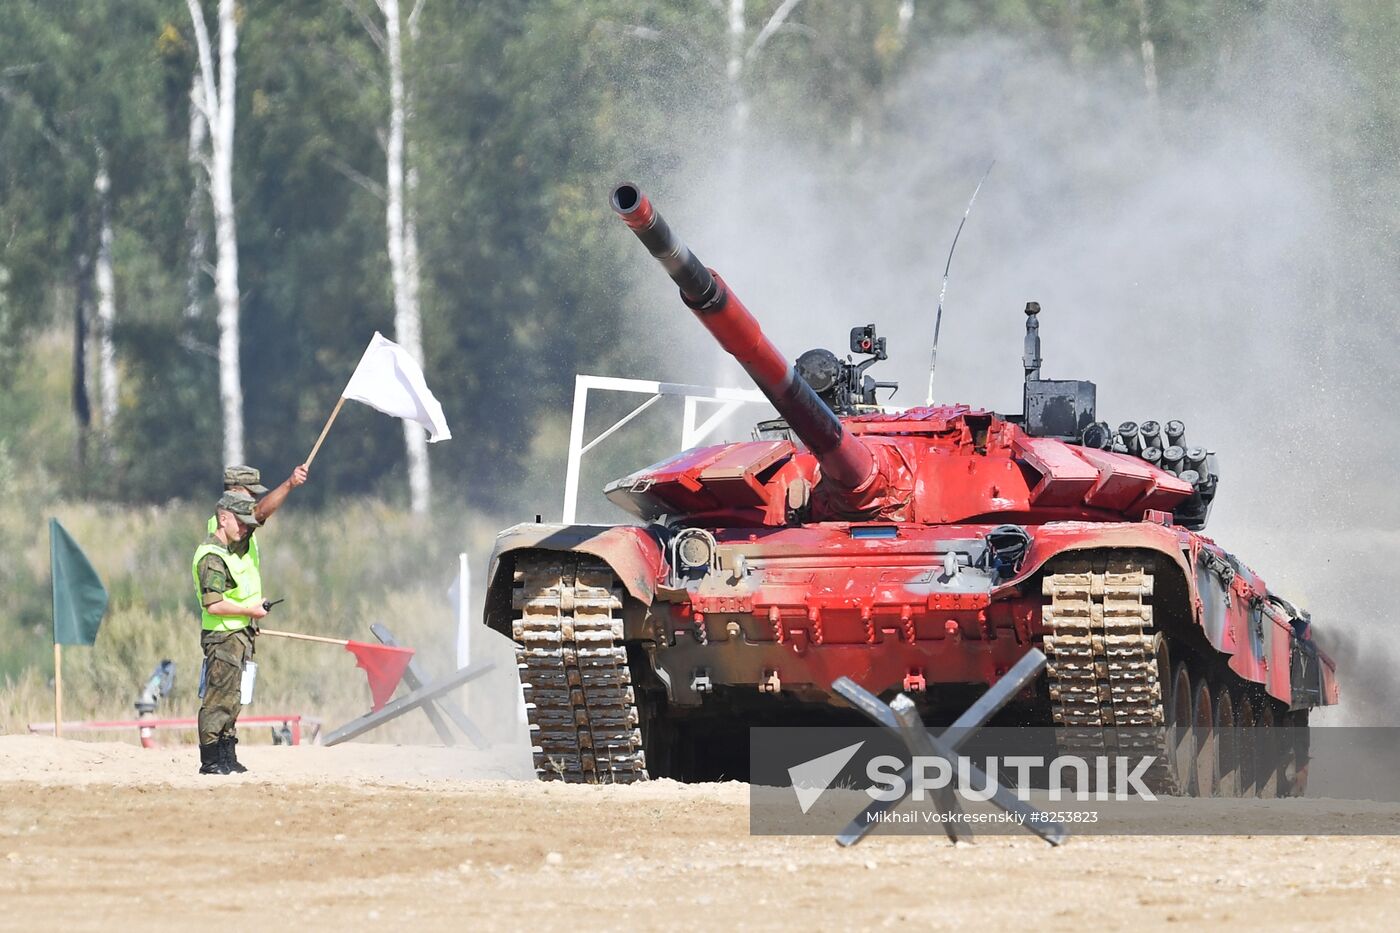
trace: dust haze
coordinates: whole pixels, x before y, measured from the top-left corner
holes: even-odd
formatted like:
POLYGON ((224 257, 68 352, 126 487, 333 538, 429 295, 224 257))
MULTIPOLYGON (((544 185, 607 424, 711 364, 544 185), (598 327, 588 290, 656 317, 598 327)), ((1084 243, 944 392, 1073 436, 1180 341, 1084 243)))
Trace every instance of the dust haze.
MULTIPOLYGON (((948 42, 891 92, 883 111, 852 121, 863 142, 817 148, 782 137, 756 112, 747 132, 741 171, 718 145, 659 179, 636 179, 646 188, 666 190, 657 205, 702 259, 720 271, 790 357, 819 344, 844 353, 848 327, 874 320, 889 340, 891 358, 874 372, 903 384, 892 404, 923 403, 935 307, 947 247, 976 180, 992 159, 997 161, 959 242, 945 309, 935 393, 939 399, 1019 411, 1024 303, 1040 301, 1045 376, 1097 381, 1100 417, 1108 422, 1182 419, 1190 442, 1218 450, 1224 478, 1207 533, 1259 571, 1279 593, 1307 607, 1342 662, 1343 705, 1324 721, 1391 721, 1397 693, 1384 602, 1400 553, 1400 501, 1387 480, 1397 456, 1395 330, 1392 314, 1400 292, 1393 243, 1372 241, 1347 205, 1367 198, 1341 195, 1328 127, 1357 94, 1345 60, 1315 46, 1304 13, 1262 21, 1230 43, 1228 53, 1149 100, 1138 64, 1070 67, 1059 54, 993 35, 948 42)), ((680 349, 627 376, 746 386, 742 372, 717 352, 659 275, 629 302, 640 323, 680 349)), ((729 437, 743 437, 752 416, 732 419, 729 437)))

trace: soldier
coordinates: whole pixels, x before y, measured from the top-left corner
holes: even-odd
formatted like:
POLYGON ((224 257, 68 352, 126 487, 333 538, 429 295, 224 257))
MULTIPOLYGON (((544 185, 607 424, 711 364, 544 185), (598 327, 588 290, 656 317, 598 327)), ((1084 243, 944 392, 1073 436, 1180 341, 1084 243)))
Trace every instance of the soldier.
MULTIPOLYGON (((225 497, 232 495, 252 500, 256 496, 262 496, 253 507, 251 524, 237 522, 234 530, 242 533, 240 537, 230 537, 222 546, 236 559, 249 561, 254 571, 260 572, 260 553, 255 529, 265 522, 283 503, 291 490, 305 483, 308 475, 307 466, 299 465, 283 483, 271 491, 261 484, 260 471, 246 464, 225 467, 223 478, 225 497)), ((206 698, 201 710, 201 755, 206 740, 214 742, 216 749, 209 753, 217 758, 222 770, 206 770, 202 762, 201 773, 241 773, 247 770, 236 758, 236 738, 232 724, 240 707, 235 706, 226 735, 206 736, 202 728, 205 708, 210 708, 207 693, 208 670, 206 666, 206 698)), ((231 569, 216 555, 205 555, 214 575, 231 569)), ((211 538, 218 530, 218 514, 209 519, 207 528, 211 538)), ((210 658, 208 619, 206 615, 204 641, 206 658, 210 658)), ((200 585, 201 604, 212 594, 200 585)), ((252 654, 251 639, 248 648, 248 657, 252 654)), ((255 636, 255 625, 248 630, 255 636)), ((224 647, 230 649, 237 646, 233 643, 224 647)), ((261 613, 261 596, 257 606, 261 613)), ((234 700, 239 698, 235 687, 234 700)), ((211 577, 211 582, 217 582, 217 577, 211 577)))
POLYGON ((192 570, 203 621, 201 643, 205 657, 203 697, 198 722, 202 774, 226 774, 248 770, 236 760, 236 720, 241 708, 241 682, 245 662, 253 656, 257 620, 265 616, 258 561, 245 543, 241 554, 236 546, 247 541, 260 523, 256 516, 254 499, 246 493, 228 492, 217 501, 214 530, 194 554, 192 570))

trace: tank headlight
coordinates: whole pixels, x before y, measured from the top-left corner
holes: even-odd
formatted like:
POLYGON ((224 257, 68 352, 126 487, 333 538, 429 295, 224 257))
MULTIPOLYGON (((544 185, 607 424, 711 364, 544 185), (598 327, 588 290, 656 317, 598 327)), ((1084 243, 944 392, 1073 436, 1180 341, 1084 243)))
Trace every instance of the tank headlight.
POLYGON ((707 535, 686 535, 678 542, 676 551, 678 559, 682 566, 688 569, 696 569, 710 566, 713 553, 713 546, 707 535))

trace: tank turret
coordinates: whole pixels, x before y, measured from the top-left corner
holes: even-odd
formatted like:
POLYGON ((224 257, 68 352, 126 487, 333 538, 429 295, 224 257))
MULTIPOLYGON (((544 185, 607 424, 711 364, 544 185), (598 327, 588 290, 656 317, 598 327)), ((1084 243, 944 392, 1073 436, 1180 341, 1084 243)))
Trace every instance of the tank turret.
MULTIPOLYGON (((682 299, 722 347, 739 362, 793 431, 819 461, 823 477, 844 490, 879 495, 873 486, 882 484, 882 472, 872 451, 845 428, 833 410, 764 334, 757 321, 717 274, 702 263, 671 229, 636 185, 624 184, 614 189, 611 198, 612 207, 678 285, 682 299)), ((834 389, 839 373, 834 372, 831 381, 834 389)))

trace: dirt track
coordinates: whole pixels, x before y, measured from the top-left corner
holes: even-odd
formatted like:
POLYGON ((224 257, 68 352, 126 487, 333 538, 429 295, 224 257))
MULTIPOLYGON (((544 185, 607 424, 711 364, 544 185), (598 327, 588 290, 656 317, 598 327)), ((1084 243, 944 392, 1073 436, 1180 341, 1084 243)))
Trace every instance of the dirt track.
POLYGON ((1026 838, 988 838, 954 849, 937 838, 876 838, 844 851, 827 838, 750 837, 745 785, 576 787, 502 780, 521 766, 519 750, 487 756, 442 749, 373 746, 285 749, 252 746, 242 755, 256 774, 219 779, 196 776, 193 753, 0 735, 0 927, 31 929, 188 929, 197 924, 222 928, 393 929, 668 927, 734 926, 819 929, 977 924, 1030 929, 1226 924, 1287 929, 1319 924, 1390 929, 1400 905, 1400 837, 1230 837, 1076 838, 1057 850, 1026 838))

